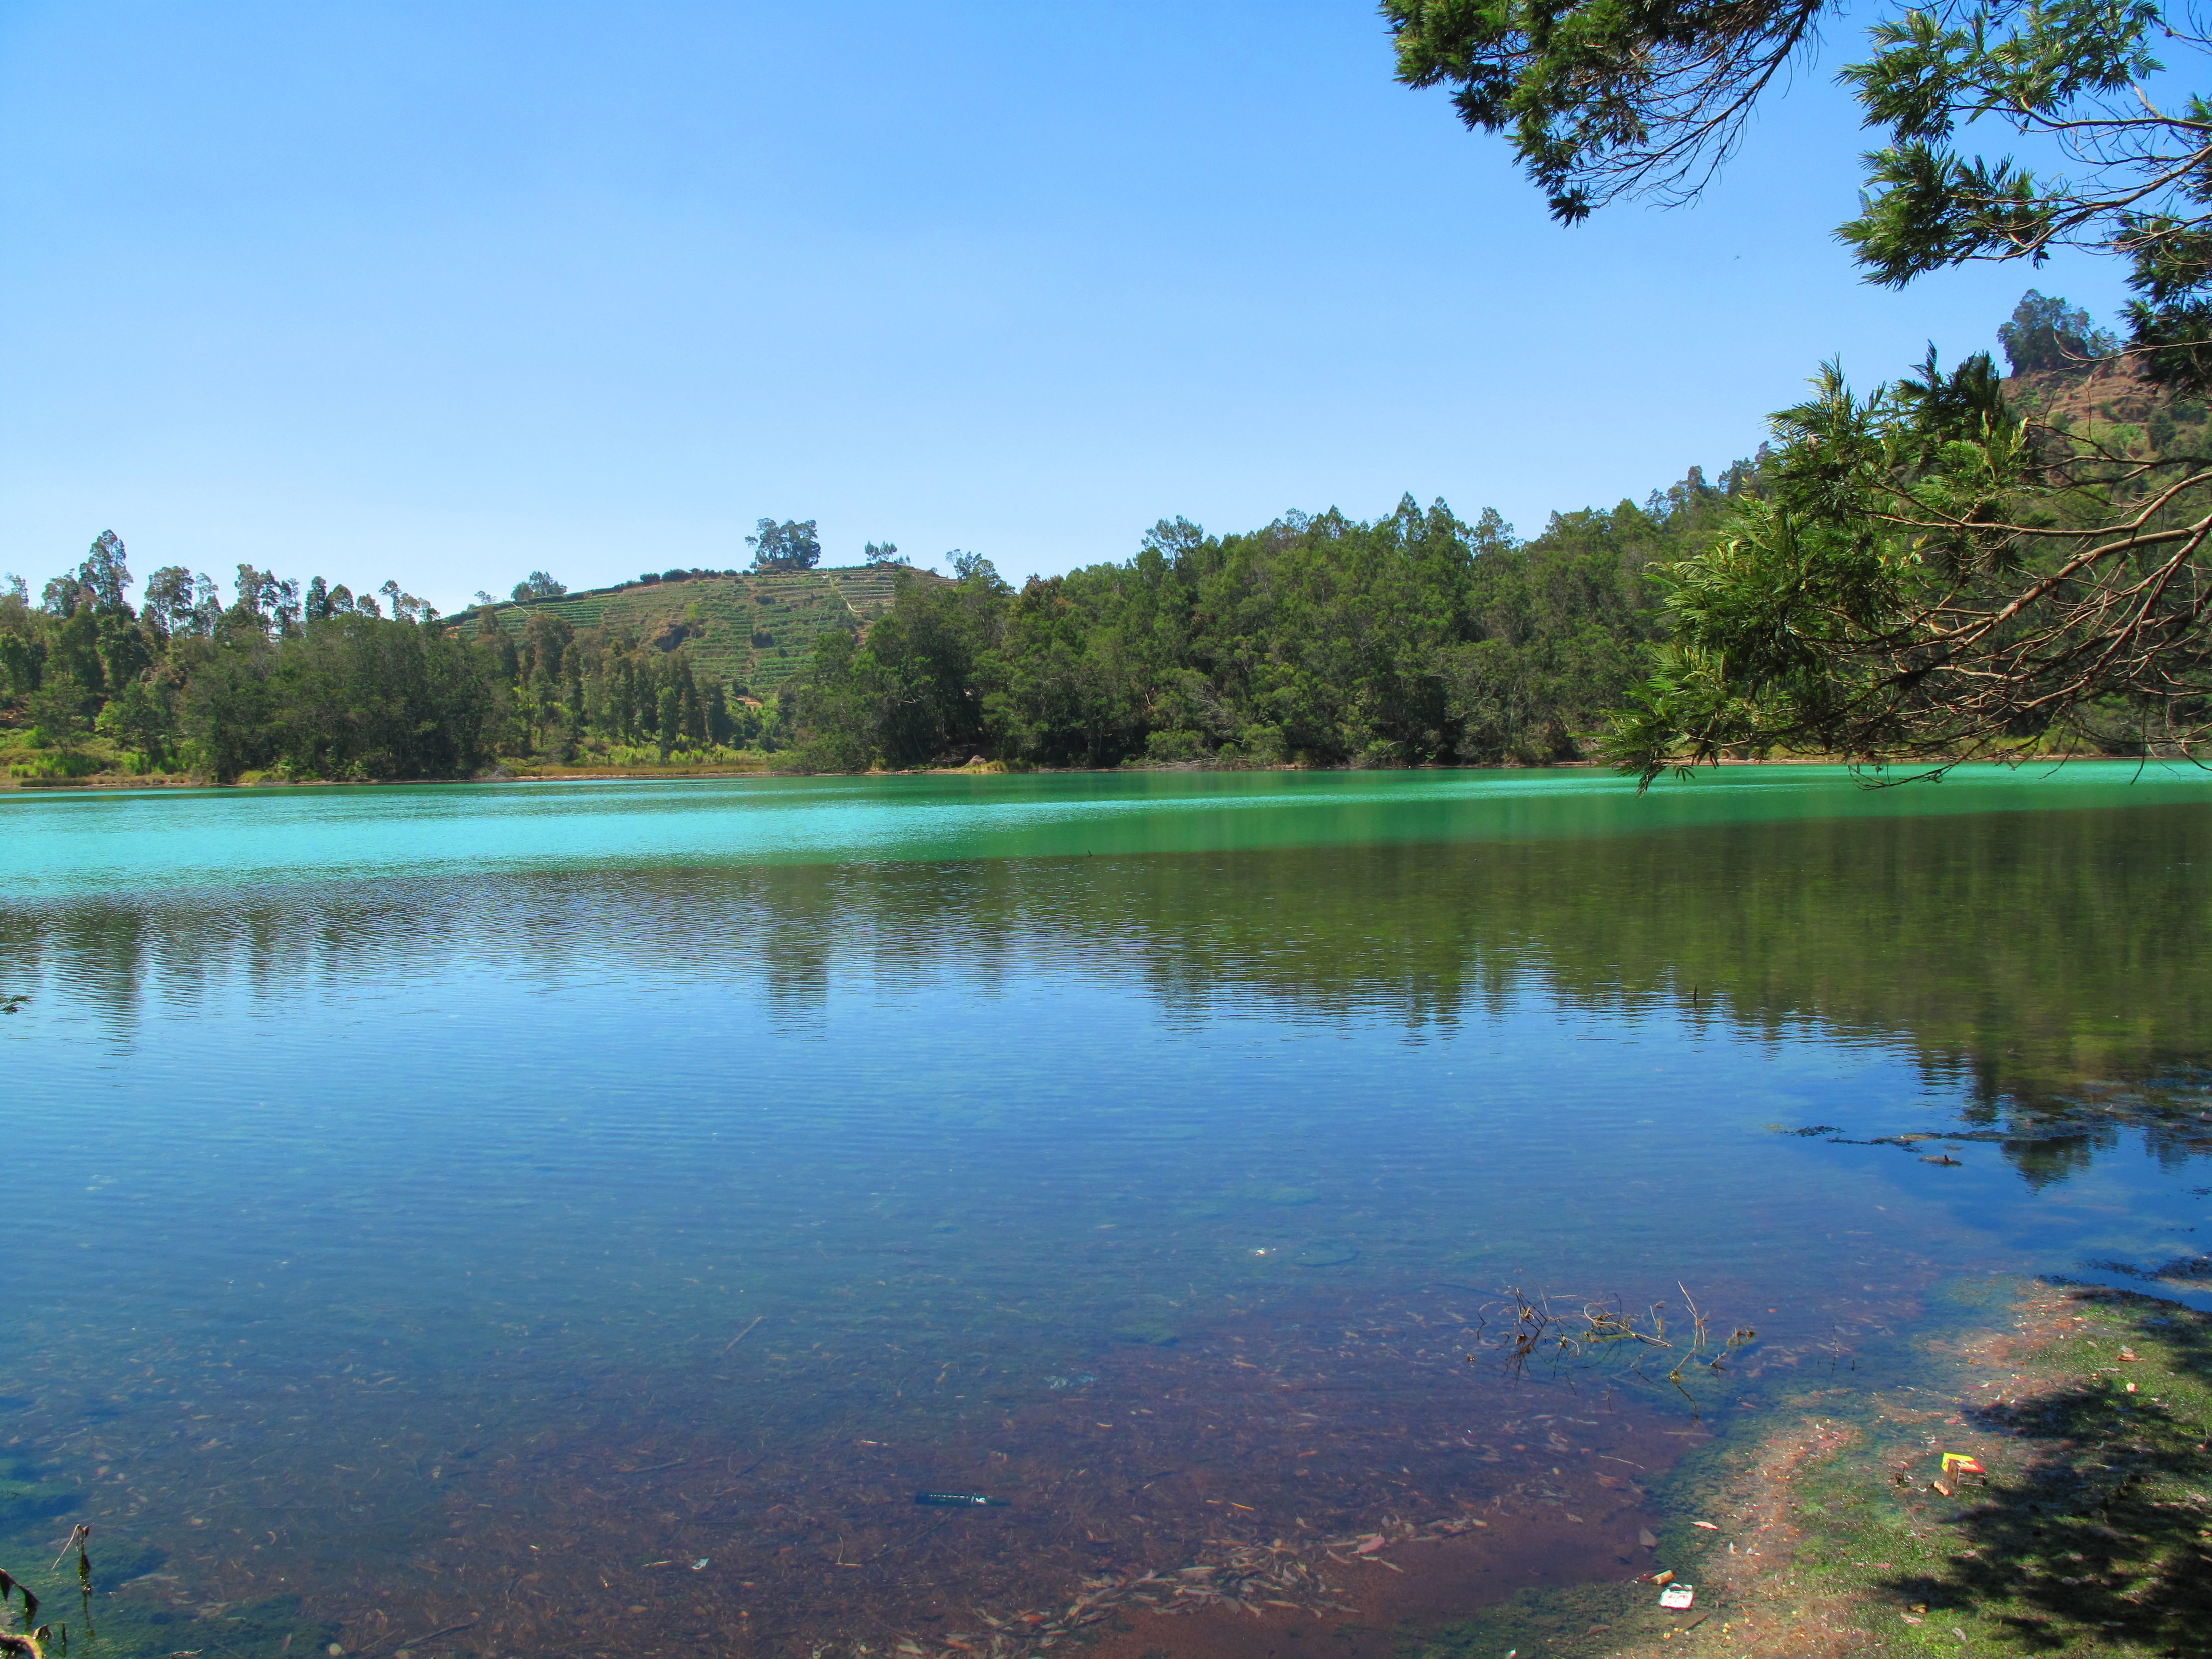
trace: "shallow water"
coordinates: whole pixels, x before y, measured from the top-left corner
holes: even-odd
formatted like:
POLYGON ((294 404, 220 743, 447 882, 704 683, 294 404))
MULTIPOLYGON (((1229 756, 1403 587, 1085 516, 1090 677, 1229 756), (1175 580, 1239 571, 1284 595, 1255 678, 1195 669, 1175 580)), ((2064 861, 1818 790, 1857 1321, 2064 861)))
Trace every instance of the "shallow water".
POLYGON ((942 1638, 1068 1601, 1083 1578, 1217 1559, 1238 1541, 1303 1549, 1386 1523, 1475 1516, 1519 1583, 1614 1570, 1674 1450, 1786 1381, 1872 1363, 1948 1274, 2063 1272, 2200 1300, 2212 1017, 2212 784, 2196 773, 2081 766, 1870 792, 1821 769, 1740 769, 1649 793, 1586 773, 775 781, 19 798, 0 801, 0 989, 32 999, 0 1024, 8 1088, 9 1344, 0 1353, 0 1563, 15 1570, 83 1519, 101 1540, 111 1642, 149 1652, 776 1652, 942 1638), (1667 1362, 1516 1376, 1497 1363, 1502 1292, 1667 1307, 1667 1362), (1758 1329, 1728 1371, 1690 1370, 1697 1404, 1661 1380, 1683 1342, 1685 1286, 1720 1330, 1758 1329), (925 1488, 1006 1498, 990 1509, 917 1507, 925 1488))

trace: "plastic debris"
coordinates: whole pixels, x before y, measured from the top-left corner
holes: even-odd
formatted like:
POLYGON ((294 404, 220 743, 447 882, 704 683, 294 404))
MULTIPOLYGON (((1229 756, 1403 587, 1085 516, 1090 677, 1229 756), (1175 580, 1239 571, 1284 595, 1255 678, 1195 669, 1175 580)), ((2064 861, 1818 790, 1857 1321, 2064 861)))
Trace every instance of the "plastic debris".
POLYGON ((1703 1521, 1695 1521, 1691 1523, 1694 1528, 1708 1530, 1717 1531, 1721 1530, 1717 1524, 1703 1521))
POLYGON ((1960 1474, 1986 1474, 1986 1470, 1971 1455, 1955 1453, 1943 1453, 1941 1461, 1941 1473, 1948 1477, 1955 1472, 1960 1474))
POLYGON ((1385 1540, 1381 1534, 1372 1534, 1361 1538, 1353 1547, 1353 1554, 1358 1555, 1371 1555, 1383 1548, 1385 1540))
POLYGON ((1662 1589, 1659 1604, 1662 1607, 1673 1610, 1686 1610, 1692 1605, 1694 1595, 1693 1586, 1686 1583, 1673 1583, 1662 1589))
POLYGON ((1672 1583, 1675 1576, 1671 1570, 1666 1570, 1648 1576, 1648 1581, 1655 1585, 1664 1586, 1672 1583))
POLYGON ((914 1502, 918 1505, 940 1507, 991 1507, 1007 1506, 1010 1500, 978 1494, 924 1491, 916 1492, 914 1502))
POLYGON ((696 1571, 702 1571, 709 1565, 710 1562, 709 1558, 700 1558, 694 1560, 691 1564, 690 1570, 696 1571))

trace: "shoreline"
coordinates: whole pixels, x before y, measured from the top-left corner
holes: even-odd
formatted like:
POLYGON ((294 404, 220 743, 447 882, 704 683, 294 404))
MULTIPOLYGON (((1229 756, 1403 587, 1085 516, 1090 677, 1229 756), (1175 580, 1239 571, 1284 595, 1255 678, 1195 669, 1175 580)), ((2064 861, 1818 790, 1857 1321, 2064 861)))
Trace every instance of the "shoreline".
POLYGON ((1719 1438, 1651 1480, 1650 1547, 1624 1550, 1617 1570, 1547 1583, 1554 1560, 1511 1534, 1399 1535, 1375 1555, 1388 1571, 1356 1575, 1334 1608, 1129 1610, 1086 1650, 1102 1659, 1490 1659, 1510 1652, 1564 1659, 1665 1659, 1691 1652, 1723 1652, 1752 1659, 1828 1659, 1942 1650, 1976 1659, 2140 1659, 2212 1650, 2212 1532, 2201 1486, 2212 1469, 2212 1389, 2205 1375, 2212 1316, 2152 1295, 2063 1282, 2014 1281, 2004 1305, 1927 1336, 1914 1382, 1800 1389, 1761 1413, 1762 1425, 1719 1438), (1696 1589, 1689 1608, 1662 1609, 1651 1574, 1668 1569, 1696 1589))
POLYGON ((1696 1586, 1691 1609, 1663 1613, 1650 1583, 1613 1581, 1528 1593, 1428 1632, 1405 1632, 1395 1651, 1406 1659, 1491 1659, 1510 1650, 1571 1659, 1654 1659, 1696 1650, 1778 1659, 1942 1651, 1985 1659, 2150 1659, 2212 1648, 2212 1538, 2203 1487, 2212 1469, 2212 1315, 2142 1293, 2063 1281, 2014 1281, 2003 1305, 1926 1337, 1915 1382, 1801 1389, 1765 1412, 1766 1425, 1723 1440, 1671 1471, 1654 1496, 1667 1516, 1653 1559, 1696 1586))
MULTIPOLYGON (((858 779, 908 777, 1093 776, 1174 774, 1413 772, 1522 774, 1617 770, 1597 760, 1571 760, 1540 765, 1423 763, 1390 767, 1245 766, 1178 763, 1104 768, 1011 767, 1005 763, 861 772, 827 772, 760 765, 587 766, 524 763, 520 769, 505 766, 470 776, 371 779, 254 779, 226 784, 190 775, 96 773, 79 779, 0 779, 0 794, 117 793, 179 789, 237 791, 613 781, 673 781, 729 778, 828 777, 858 779)), ((1903 772, 1967 765, 2024 766, 2100 763, 2142 767, 2196 764, 2180 757, 2140 758, 2096 754, 2030 756, 2009 762, 1984 757, 1966 761, 1914 763, 1903 772)), ((1695 770, 1796 767, 1849 767, 1852 763, 1831 757, 1784 757, 1760 760, 1727 758, 1695 770)))

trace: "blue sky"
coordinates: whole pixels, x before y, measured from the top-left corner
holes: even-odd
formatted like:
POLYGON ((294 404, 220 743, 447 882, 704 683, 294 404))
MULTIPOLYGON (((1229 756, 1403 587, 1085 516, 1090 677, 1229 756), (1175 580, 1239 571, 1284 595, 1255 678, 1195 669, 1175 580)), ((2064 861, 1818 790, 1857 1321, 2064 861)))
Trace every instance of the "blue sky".
POLYGON ((970 548, 1015 578, 1129 554, 1153 520, 1182 514, 1218 532, 1255 527, 1290 507, 1376 515, 1407 491, 1538 530, 1552 510, 1612 503, 1747 453, 1824 356, 1868 382, 1895 373, 1935 340, 1948 356, 1982 348, 2029 284, 2112 313, 2119 274, 2088 259, 1948 272, 1896 295, 1860 283, 1831 232, 1853 209, 1861 133, 1832 72, 1856 44, 1849 28, 1760 121, 1716 189, 1691 210, 1616 207, 1575 231, 1555 228, 1500 144, 1462 129, 1444 98, 1395 84, 1387 35, 1365 0, 1124 0, 1109 8, 981 0, 848 0, 836 6, 640 0, 271 4, 0 0, 0 568, 41 582, 112 526, 140 573, 179 562, 228 579, 239 561, 370 586, 389 577, 447 609, 540 567, 579 586, 675 565, 738 566, 757 517, 817 518, 832 563, 888 538, 919 563, 970 548))

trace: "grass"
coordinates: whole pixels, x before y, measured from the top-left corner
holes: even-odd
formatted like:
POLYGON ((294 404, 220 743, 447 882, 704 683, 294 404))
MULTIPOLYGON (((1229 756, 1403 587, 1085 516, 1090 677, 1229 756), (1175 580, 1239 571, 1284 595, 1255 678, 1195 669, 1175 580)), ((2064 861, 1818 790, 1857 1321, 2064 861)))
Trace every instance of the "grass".
POLYGON ((1692 1611, 1663 1613, 1650 1583, 1626 1582, 1528 1594, 1442 1631, 1403 1636, 1407 1659, 1495 1659, 1516 1648, 1525 1659, 1712 1651, 1757 1656, 1881 1655, 2050 1656, 2051 1659, 2159 1659, 2212 1652, 2212 1317, 2152 1297, 2099 1288, 2039 1285, 2022 1290, 2001 1324, 1929 1348, 1914 1382, 1800 1389, 1741 1423, 1716 1446, 1681 1466, 1659 1492, 1668 1514, 1653 1559, 1698 1587, 1692 1611), (1945 1475, 1942 1453, 1965 1453, 1986 1473, 1945 1475))
MULTIPOLYGON (((606 777, 680 778, 778 771, 793 765, 791 751, 734 748, 718 744, 672 750, 665 760, 653 744, 624 744, 588 738, 572 761, 563 763, 540 757, 502 757, 481 775, 491 778, 543 779, 606 777)), ((161 771, 148 768, 146 757, 94 735, 67 752, 34 749, 18 733, 0 733, 0 788, 137 788, 203 786, 208 780, 184 765, 161 771)), ((280 772, 248 770, 234 780, 241 787, 342 781, 338 780, 289 777, 280 772)))
POLYGON ((66 750, 33 747, 27 730, 0 730, 0 789, 79 787, 143 787, 185 783, 192 781, 183 770, 158 770, 149 767, 146 755, 123 748, 101 735, 89 735, 66 750))

